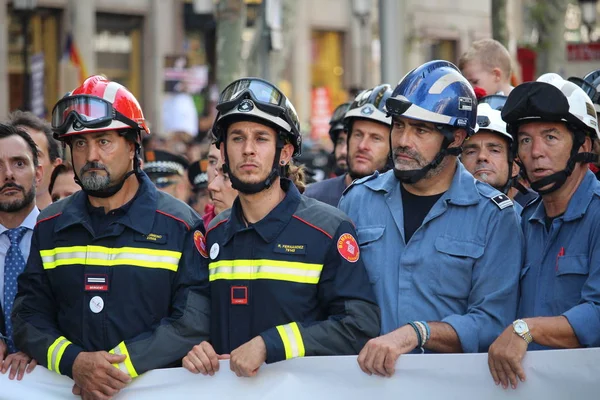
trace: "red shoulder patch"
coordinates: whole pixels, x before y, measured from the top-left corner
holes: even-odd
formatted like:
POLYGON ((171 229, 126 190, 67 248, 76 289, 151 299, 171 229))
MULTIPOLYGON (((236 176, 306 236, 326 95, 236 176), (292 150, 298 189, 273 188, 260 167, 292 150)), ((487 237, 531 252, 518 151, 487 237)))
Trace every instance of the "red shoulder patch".
POLYGON ((208 258, 208 254, 206 249, 206 245, 205 236, 198 230, 197 229, 194 233, 194 242, 196 247, 199 252, 204 258, 208 258))
POLYGON ((337 243, 338 252, 343 258, 352 263, 358 261, 360 254, 359 246, 355 238, 349 233, 344 233, 346 234, 341 235, 337 243))

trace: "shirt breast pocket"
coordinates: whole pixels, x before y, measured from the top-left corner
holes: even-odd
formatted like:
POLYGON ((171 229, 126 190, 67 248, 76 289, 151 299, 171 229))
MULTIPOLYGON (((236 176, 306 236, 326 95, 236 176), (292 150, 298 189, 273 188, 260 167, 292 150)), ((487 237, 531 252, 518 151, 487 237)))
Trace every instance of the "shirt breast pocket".
POLYGON ((362 258, 368 273, 370 282, 374 284, 379 280, 385 259, 385 251, 382 245, 382 239, 385 229, 385 225, 380 225, 376 226, 369 226, 358 228, 357 231, 358 241, 362 258))
POLYGON ((582 289, 589 274, 589 268, 588 257, 585 255, 576 255, 572 256, 563 256, 558 258, 558 268, 556 272, 556 281, 554 301, 557 308, 556 312, 561 313, 566 311, 579 303, 581 297, 582 289))
POLYGON ((434 274, 433 278, 434 286, 434 290, 440 295, 460 299, 467 299, 470 293, 473 267, 476 260, 482 256, 484 252, 484 245, 474 242, 462 239, 445 236, 438 236, 435 241, 435 247, 438 253, 434 260, 438 265, 433 270, 434 274))

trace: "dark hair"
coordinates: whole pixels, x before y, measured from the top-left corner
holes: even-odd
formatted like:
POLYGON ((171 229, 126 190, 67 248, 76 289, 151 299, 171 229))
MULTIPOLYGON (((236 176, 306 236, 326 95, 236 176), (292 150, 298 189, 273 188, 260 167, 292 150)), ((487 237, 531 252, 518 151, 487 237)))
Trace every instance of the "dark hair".
POLYGON ((16 110, 9 115, 9 123, 16 127, 23 126, 38 131, 43 132, 47 140, 47 151, 49 158, 52 163, 58 158, 62 158, 60 145, 57 140, 54 139, 53 132, 50 123, 38 117, 30 112, 25 112, 18 110, 16 110))
POLYGON ((51 175, 51 177, 49 185, 49 191, 51 194, 56 180, 59 175, 68 173, 70 172, 74 172, 74 170, 70 162, 66 162, 61 164, 60 164, 55 167, 51 175))
POLYGON ((37 153, 38 151, 36 145, 32 138, 24 131, 12 125, 8 124, 0 123, 0 139, 7 138, 11 136, 18 136, 22 138, 28 145, 31 151, 33 158, 34 168, 39 166, 37 153))

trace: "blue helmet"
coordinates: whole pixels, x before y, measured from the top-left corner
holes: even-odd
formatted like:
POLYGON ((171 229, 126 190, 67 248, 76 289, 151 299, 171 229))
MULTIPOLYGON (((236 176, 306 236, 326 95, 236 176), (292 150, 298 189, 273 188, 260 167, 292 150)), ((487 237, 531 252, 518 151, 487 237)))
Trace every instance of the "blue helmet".
POLYGON ((411 71, 398 83, 391 96, 386 102, 387 113, 393 117, 400 116, 434 124, 445 138, 440 149, 432 161, 421 169, 411 170, 399 170, 394 165, 394 176, 404 183, 413 184, 426 177, 427 173, 440 165, 446 155, 457 156, 461 153, 461 147, 449 147, 454 140, 454 129, 465 129, 468 137, 477 131, 477 99, 473 89, 455 65, 446 61, 437 60, 428 62, 411 71))
POLYGON ((464 128, 469 136, 476 131, 476 120, 477 100, 473 88, 455 65, 447 61, 435 60, 426 63, 408 73, 397 85, 387 103, 387 111, 393 116, 400 116, 440 125, 446 125, 456 128, 464 128))

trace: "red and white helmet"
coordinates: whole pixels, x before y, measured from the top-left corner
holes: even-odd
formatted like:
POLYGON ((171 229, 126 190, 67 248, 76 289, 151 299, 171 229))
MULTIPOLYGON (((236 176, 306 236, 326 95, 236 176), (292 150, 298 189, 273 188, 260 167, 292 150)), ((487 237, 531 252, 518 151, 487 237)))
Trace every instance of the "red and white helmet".
POLYGON ((128 89, 116 82, 110 81, 99 74, 86 79, 81 86, 77 88, 67 95, 56 104, 52 112, 52 127, 56 138, 61 141, 70 136, 83 133, 110 130, 134 130, 139 133, 139 137, 150 132, 138 101, 128 89))

